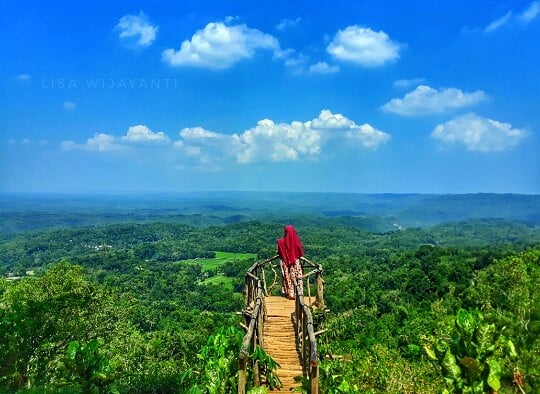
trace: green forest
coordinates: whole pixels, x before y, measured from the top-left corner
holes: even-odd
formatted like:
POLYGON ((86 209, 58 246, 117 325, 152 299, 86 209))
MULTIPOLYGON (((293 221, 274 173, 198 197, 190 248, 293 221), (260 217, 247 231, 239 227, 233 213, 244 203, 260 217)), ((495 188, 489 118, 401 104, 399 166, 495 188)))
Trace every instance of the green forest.
POLYGON ((285 224, 294 224, 304 245, 306 257, 324 267, 326 311, 315 313, 317 330, 326 330, 318 337, 321 393, 540 393, 540 226, 535 222, 503 218, 471 218, 415 227, 391 226, 393 219, 335 211, 333 215, 290 211, 283 215, 239 209, 222 216, 214 212, 155 213, 103 209, 95 214, 60 211, 3 211, 0 241, 0 393, 235 393, 238 351, 245 331, 241 328, 245 271, 253 262, 273 256, 285 224))

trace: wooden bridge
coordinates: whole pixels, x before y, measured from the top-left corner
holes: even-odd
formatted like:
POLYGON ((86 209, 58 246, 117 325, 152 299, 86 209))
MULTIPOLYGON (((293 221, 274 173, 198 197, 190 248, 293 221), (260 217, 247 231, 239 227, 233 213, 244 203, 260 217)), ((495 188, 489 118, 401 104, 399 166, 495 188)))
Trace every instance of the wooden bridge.
POLYGON ((314 329, 312 310, 317 309, 324 310, 322 266, 313 263, 304 257, 300 258, 304 274, 302 278, 306 295, 298 292, 299 283, 294 280, 296 298, 292 301, 284 297, 270 295, 275 285, 281 287, 281 278, 278 255, 269 259, 255 263, 248 270, 245 277, 244 304, 245 329, 247 330, 239 356, 238 394, 244 394, 247 387, 269 385, 269 392, 290 391, 302 385, 302 380, 308 383, 309 393, 318 394, 319 369, 316 336, 314 329), (275 372, 281 381, 282 387, 272 387, 272 380, 270 374, 254 355, 259 346, 281 366, 275 372), (267 277, 273 277, 272 282, 268 287, 267 277), (316 280, 310 282, 314 275, 316 280))

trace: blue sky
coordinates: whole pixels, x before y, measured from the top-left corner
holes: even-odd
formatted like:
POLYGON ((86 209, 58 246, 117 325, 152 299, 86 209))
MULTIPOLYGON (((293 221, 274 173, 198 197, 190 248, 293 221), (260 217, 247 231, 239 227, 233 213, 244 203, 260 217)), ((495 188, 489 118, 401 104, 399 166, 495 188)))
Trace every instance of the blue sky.
POLYGON ((540 1, 310 1, 202 1, 162 2, 153 1, 39 2, 4 1, 1 6, 0 67, 0 192, 122 193, 214 190, 457 193, 481 192, 540 193, 540 1))

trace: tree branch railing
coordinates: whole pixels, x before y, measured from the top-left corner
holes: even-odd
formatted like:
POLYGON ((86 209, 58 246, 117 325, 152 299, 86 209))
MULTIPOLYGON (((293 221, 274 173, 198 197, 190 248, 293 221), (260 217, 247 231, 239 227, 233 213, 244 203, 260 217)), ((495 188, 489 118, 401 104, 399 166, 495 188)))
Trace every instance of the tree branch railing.
MULTIPOLYGON (((263 336, 264 328, 264 324, 267 319, 266 312, 265 296, 266 282, 264 272, 264 266, 279 258, 277 255, 269 259, 254 263, 247 271, 245 277, 244 300, 244 316, 246 323, 247 332, 244 338, 239 355, 238 390, 238 394, 244 394, 246 389, 248 365, 252 362, 249 355, 249 350, 259 346, 264 347, 264 340, 263 336)), ((256 360, 252 365, 254 373, 254 386, 260 385, 260 377, 259 370, 256 360)))
MULTIPOLYGON (((268 293, 266 279, 265 268, 269 266, 277 277, 272 263, 280 257, 276 255, 268 259, 254 263, 247 271, 245 277, 244 300, 244 314, 246 332, 239 355, 238 394, 245 394, 246 390, 248 368, 251 364, 253 372, 253 384, 259 387, 261 380, 260 371, 256 361, 250 360, 250 350, 254 350, 256 346, 261 346, 264 350, 264 326, 267 316, 265 298, 268 293)), ((310 306, 324 310, 322 267, 301 256, 301 262, 304 270, 313 269, 302 276, 302 281, 306 280, 306 286, 308 294, 308 304, 304 299, 304 295, 299 292, 299 284, 294 279, 295 293, 295 313, 294 320, 297 349, 302 365, 304 376, 308 377, 310 381, 312 394, 318 394, 318 358, 316 338, 310 306), (315 299, 312 303, 310 279, 314 274, 316 278, 316 290, 315 299)))
POLYGON ((298 281, 294 278, 295 294, 295 319, 294 323, 297 346, 297 350, 299 354, 304 376, 308 377, 310 384, 310 393, 314 394, 318 393, 319 373, 319 363, 316 338, 310 304, 319 309, 324 309, 323 289, 322 266, 315 264, 303 257, 300 257, 304 268, 309 267, 314 269, 301 277, 307 279, 308 303, 305 302, 304 295, 299 291, 300 287, 298 281), (309 277, 316 274, 317 292, 314 304, 311 300, 309 277))

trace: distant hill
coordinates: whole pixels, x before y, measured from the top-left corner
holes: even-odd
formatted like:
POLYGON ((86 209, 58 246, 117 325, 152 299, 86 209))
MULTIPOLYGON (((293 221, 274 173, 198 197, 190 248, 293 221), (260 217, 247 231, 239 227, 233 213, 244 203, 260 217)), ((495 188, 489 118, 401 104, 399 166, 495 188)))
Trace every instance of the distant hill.
POLYGON ((199 193, 122 195, 70 195, 0 194, 0 232, 7 233, 45 228, 74 227, 109 223, 166 221, 201 226, 221 225, 258 220, 282 222, 287 221, 327 221, 378 232, 390 231, 408 227, 426 227, 449 222, 455 222, 473 219, 502 219, 519 221, 534 225, 540 225, 540 195, 496 194, 489 193, 469 194, 374 194, 328 193, 234 192, 204 192, 199 193))

